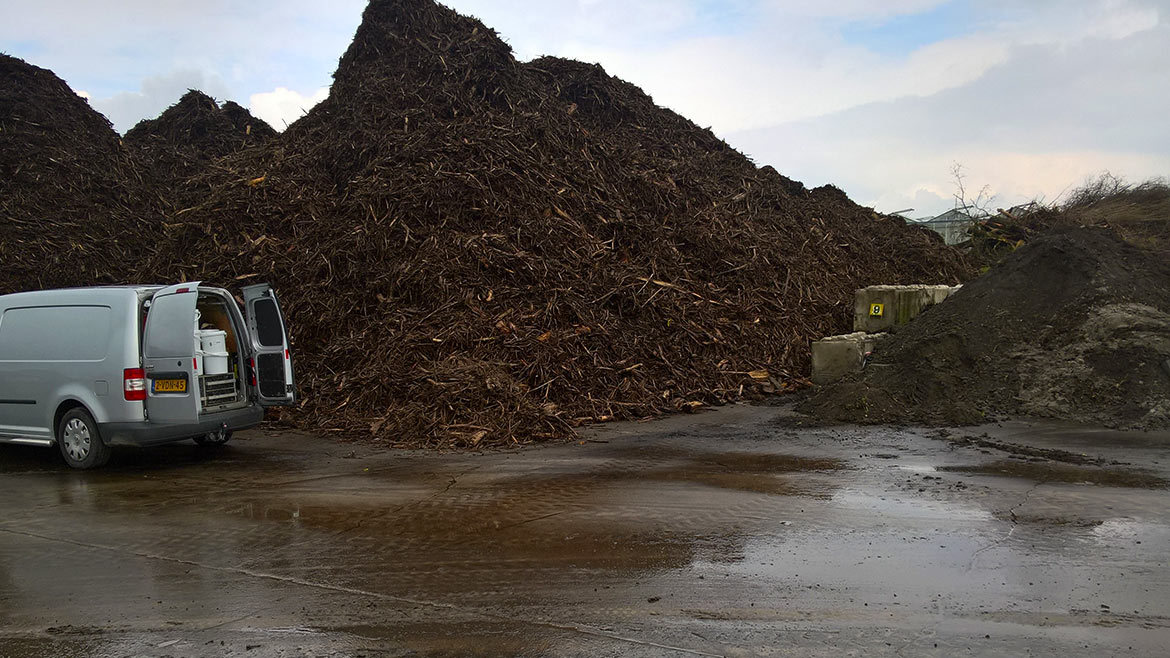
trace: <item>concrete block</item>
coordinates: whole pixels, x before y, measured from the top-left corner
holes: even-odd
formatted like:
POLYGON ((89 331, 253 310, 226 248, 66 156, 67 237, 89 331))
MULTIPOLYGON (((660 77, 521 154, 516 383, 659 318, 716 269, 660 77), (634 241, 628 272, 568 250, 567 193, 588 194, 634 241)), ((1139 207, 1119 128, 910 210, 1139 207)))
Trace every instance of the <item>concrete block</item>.
POLYGON ((856 290, 855 298, 854 330, 873 333, 887 330, 907 323, 928 307, 943 301, 961 287, 959 286, 931 285, 879 285, 856 290))
POLYGON ((873 347, 888 334, 868 334, 861 331, 851 334, 827 337, 812 343, 812 370, 810 379, 815 384, 822 385, 834 382, 849 374, 861 371, 864 354, 873 350, 873 347))

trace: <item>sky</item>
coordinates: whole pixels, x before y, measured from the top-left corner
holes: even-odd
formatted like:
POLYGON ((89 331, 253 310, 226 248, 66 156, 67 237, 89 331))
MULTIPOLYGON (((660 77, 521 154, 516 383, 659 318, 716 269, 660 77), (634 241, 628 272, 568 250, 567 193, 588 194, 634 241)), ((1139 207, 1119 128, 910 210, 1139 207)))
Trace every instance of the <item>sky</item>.
MULTIPOLYGON (((1053 203, 1090 178, 1108 172, 1135 182, 1170 174, 1170 0, 471 0, 450 0, 447 5, 496 29, 523 61, 548 54, 595 62, 647 91, 659 103, 708 128, 748 156, 812 187, 831 182, 861 204, 914 217, 930 216, 955 206, 958 177, 969 201, 984 192, 995 208, 1037 200, 1053 203)), ((350 41, 365 3, 360 0, 283 0, 279 3, 172 0, 44 0, 34 3, 0 0, 6 20, 0 23, 0 50, 56 72, 124 132, 141 119, 155 117, 190 88, 242 104, 280 130, 327 96, 333 70, 350 41)))

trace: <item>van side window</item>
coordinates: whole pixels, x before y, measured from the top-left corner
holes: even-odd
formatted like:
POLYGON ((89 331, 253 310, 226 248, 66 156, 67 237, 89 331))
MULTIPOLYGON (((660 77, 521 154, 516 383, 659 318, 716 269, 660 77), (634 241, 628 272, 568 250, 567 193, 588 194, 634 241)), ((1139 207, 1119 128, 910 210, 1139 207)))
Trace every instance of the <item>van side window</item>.
POLYGON ((274 300, 267 298, 255 300, 254 309, 259 343, 266 347, 278 347, 283 345, 284 339, 278 308, 274 300))
POLYGON ((99 361, 105 358, 109 342, 111 319, 111 309, 107 306, 55 306, 13 308, 6 310, 0 318, 0 361, 99 361))

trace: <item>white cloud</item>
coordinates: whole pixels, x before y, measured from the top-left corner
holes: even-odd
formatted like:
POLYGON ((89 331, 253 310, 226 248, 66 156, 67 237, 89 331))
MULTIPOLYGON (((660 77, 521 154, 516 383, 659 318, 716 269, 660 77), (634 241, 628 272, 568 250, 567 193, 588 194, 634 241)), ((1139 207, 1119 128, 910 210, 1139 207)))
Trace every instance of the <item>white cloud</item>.
POLYGON ((1160 55, 1170 40, 1170 24, 1132 34, 1124 40, 1083 39, 1073 49, 1064 44, 1032 45, 1012 48, 1009 59, 969 84, 930 95, 864 105, 828 115, 729 135, 730 142, 758 160, 810 185, 834 182, 858 201, 888 211, 914 206, 920 215, 934 213, 953 205, 952 164, 963 164, 970 190, 987 185, 1005 207, 1037 198, 1054 200, 1067 188, 1105 170, 1136 180, 1170 174, 1170 127, 1163 118, 1170 114, 1170 75, 1160 55))
POLYGON ((1090 38, 1119 40, 1153 28, 1159 23, 1161 14, 1166 9, 1164 0, 1152 3, 1144 0, 1082 0, 1075 2, 1064 0, 1030 0, 1024 3, 1013 0, 993 0, 987 3, 993 9, 1002 4, 1008 4, 1007 10, 990 12, 999 19, 994 22, 992 30, 1015 42, 1023 44, 1067 44, 1090 38))
POLYGON ((310 94, 306 95, 284 87, 279 87, 272 91, 254 94, 250 98, 250 110, 252 114, 270 124, 273 128, 282 131, 289 125, 305 114, 311 108, 328 97, 329 87, 322 87, 310 94))
MULTIPOLYGON (((1035 200, 1053 202, 1061 200, 1074 187, 1103 172, 1111 172, 1133 181, 1141 181, 1163 175, 1170 170, 1170 156, 1124 152, 1098 151, 1059 151, 1032 153, 1015 152, 1007 150, 977 149, 961 153, 967 200, 973 200, 985 186, 992 199, 992 208, 1004 208, 1035 200)), ((897 174, 919 184, 904 185, 900 189, 878 190, 876 196, 855 199, 860 202, 886 212, 913 206, 916 210, 911 216, 930 216, 954 206, 956 190, 953 178, 948 178, 946 173, 955 162, 942 153, 918 153, 897 174)))
MULTIPOLYGON (((0 41, 7 53, 52 70, 74 87, 88 90, 96 98, 111 98, 123 93, 135 94, 148 81, 180 71, 196 71, 223 84, 210 95, 241 98, 280 86, 296 89, 314 89, 328 83, 339 58, 351 41, 366 0, 287 0, 277 3, 244 4, 222 0, 195 2, 176 0, 120 0, 116 2, 79 2, 75 0, 41 0, 4 13, 0 26, 0 41)), ((145 114, 125 120, 131 123, 154 116, 153 104, 141 104, 145 114)))
POLYGON ((693 39, 662 50, 643 52, 598 50, 577 46, 569 55, 586 61, 603 61, 610 72, 643 87, 656 101, 721 134, 814 117, 872 102, 932 94, 972 82, 1009 57, 1007 45, 979 35, 932 44, 906 57, 883 57, 857 47, 809 54, 790 47, 784 38, 747 40, 731 37, 693 39))
POLYGON ((878 3, 871 0, 832 0, 825 2, 810 2, 806 0, 765 0, 764 5, 777 13, 787 16, 801 16, 855 20, 873 20, 923 12, 947 2, 949 0, 882 0, 878 3))

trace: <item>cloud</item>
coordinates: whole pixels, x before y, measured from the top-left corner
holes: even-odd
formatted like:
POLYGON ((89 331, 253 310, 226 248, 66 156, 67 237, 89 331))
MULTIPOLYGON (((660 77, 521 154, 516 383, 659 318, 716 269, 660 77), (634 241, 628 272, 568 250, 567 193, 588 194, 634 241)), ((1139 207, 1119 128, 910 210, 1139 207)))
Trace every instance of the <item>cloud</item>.
POLYGON ((91 99, 91 105, 106 116, 120 133, 124 133, 144 118, 153 118, 175 103, 190 89, 197 89, 220 101, 230 99, 230 93, 224 81, 216 75, 193 69, 181 69, 148 78, 142 82, 138 91, 121 92, 105 98, 91 99))
POLYGON ((117 2, 78 2, 74 0, 42 0, 8 12, 0 23, 0 40, 8 53, 54 71, 75 88, 87 89, 95 98, 110 98, 125 92, 133 93, 147 81, 179 71, 200 71, 206 78, 220 80, 230 95, 246 99, 250 94, 282 86, 294 89, 314 89, 328 83, 339 58, 351 41, 366 0, 288 0, 277 3, 242 3, 217 0, 190 2, 175 0, 121 0, 117 2))
POLYGON ((809 2, 805 0, 765 0, 764 5, 779 14, 787 16, 799 16, 856 20, 871 20, 886 19, 896 16, 921 13, 948 2, 948 0, 884 0, 877 2, 870 0, 834 0, 827 2, 809 2))
POLYGON ((494 29, 513 47, 518 58, 526 60, 545 54, 563 54, 566 45, 575 43, 606 44, 614 47, 638 49, 663 45, 673 39, 693 33, 699 27, 704 32, 719 32, 756 4, 757 0, 724 0, 718 4, 718 11, 710 11, 707 3, 697 0, 551 0, 525 2, 501 2, 497 0, 461 0, 450 3, 459 12, 475 16, 494 29))
POLYGON ((989 185, 1002 204, 1011 205, 1037 198, 1053 200, 1069 187, 1105 170, 1137 180, 1170 173, 1170 127, 1163 118, 1170 114, 1170 72, 1162 65, 1165 43, 1170 42, 1170 25, 1162 25, 1120 39, 1084 38, 1073 47, 1058 42, 1012 47, 1009 58, 971 83, 930 95, 864 105, 828 115, 727 135, 730 142, 761 162, 812 185, 833 181, 859 201, 887 211, 913 206, 926 215, 953 205, 952 164, 964 164, 969 189, 989 185))
POLYGON ((272 91, 254 94, 250 98, 250 110, 252 114, 263 120, 276 129, 282 131, 289 125, 305 114, 311 108, 328 97, 329 87, 322 87, 307 95, 283 87, 279 87, 272 91))
POLYGON ((857 49, 843 49, 811 55, 794 51, 781 39, 747 41, 731 37, 694 39, 659 52, 636 53, 578 48, 569 55, 588 61, 604 61, 611 72, 644 88, 656 101, 721 134, 819 116, 871 102, 931 94, 970 83, 1007 59, 1006 45, 976 35, 934 44, 905 57, 892 58, 857 49))

